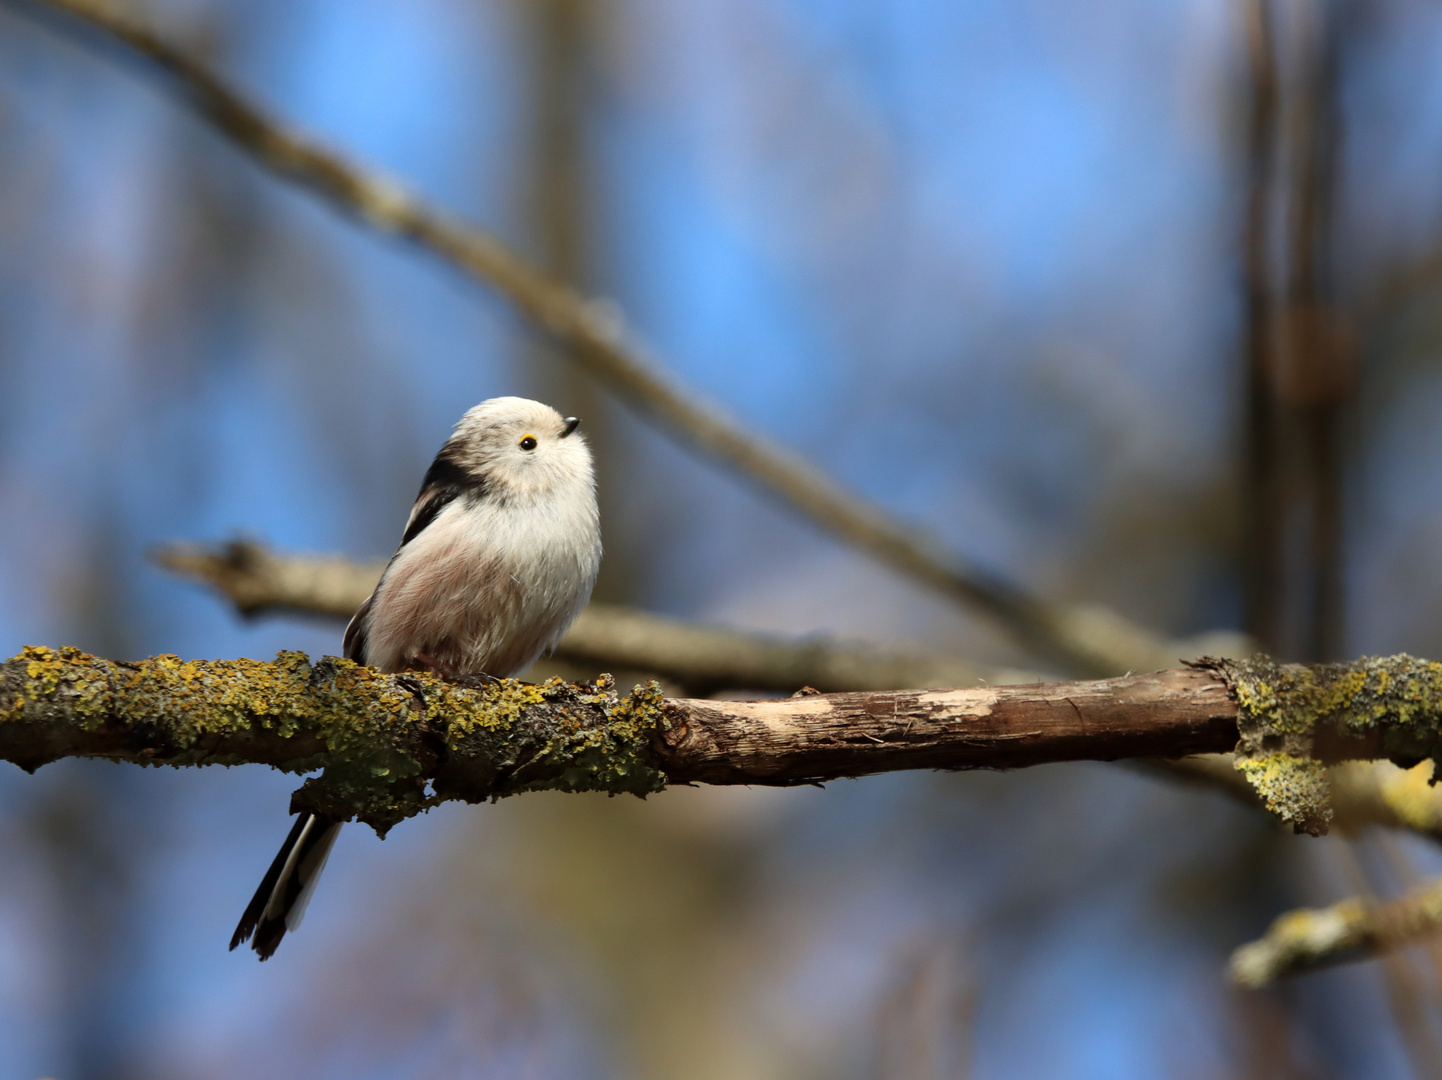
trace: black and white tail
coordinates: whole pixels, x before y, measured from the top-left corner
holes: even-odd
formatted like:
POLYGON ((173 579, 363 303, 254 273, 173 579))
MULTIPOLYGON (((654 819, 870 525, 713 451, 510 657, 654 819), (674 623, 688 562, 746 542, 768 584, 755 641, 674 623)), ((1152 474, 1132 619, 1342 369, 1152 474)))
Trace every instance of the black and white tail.
POLYGON ((241 918, 230 943, 231 951, 247 940, 263 962, 273 954, 286 933, 298 928, 340 829, 342 823, 315 813, 301 813, 241 918))

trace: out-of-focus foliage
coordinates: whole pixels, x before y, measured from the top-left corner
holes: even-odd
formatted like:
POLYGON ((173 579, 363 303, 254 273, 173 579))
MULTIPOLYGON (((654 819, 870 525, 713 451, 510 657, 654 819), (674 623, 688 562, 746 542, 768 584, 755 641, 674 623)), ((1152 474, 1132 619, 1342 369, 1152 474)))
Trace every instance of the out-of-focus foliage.
MULTIPOLYGON (((734 0, 155 0, 153 18, 281 115, 395 174, 604 297, 690 382, 876 500, 1047 596, 1105 602, 1174 635, 1238 624, 1240 13, 1229 3, 734 0)), ((806 791, 676 791, 642 802, 540 795, 408 821, 384 844, 346 832, 305 926, 267 965, 224 950, 231 926, 283 832, 290 780, 255 770, 175 774, 71 762, 0 780, 0 1076, 123 1077, 1002 1077, 1407 1076, 1439 1054, 1439 967, 1341 969, 1260 998, 1223 985, 1225 955, 1288 904, 1399 886, 1432 852, 1291 838, 1219 798, 1111 767, 1046 768, 1022 775, 890 776, 806 791)), ((268 656, 280 648, 338 652, 337 629, 308 623, 240 623, 216 601, 144 565, 147 544, 249 531, 286 547, 385 556, 430 456, 464 408, 495 393, 539 394, 584 414, 602 455, 607 597, 756 629, 914 639, 984 660, 1017 662, 985 627, 851 554, 639 423, 535 341, 500 303, 267 177, 174 104, 145 74, 9 7, 0 8, 0 653, 65 642, 107 655, 268 656)), ((1436 287, 1414 271, 1442 238, 1436 177, 1442 144, 1442 7, 1388 0, 1354 21, 1343 54, 1339 288, 1361 313, 1364 373, 1347 466, 1349 650, 1442 655, 1442 389, 1436 287)))

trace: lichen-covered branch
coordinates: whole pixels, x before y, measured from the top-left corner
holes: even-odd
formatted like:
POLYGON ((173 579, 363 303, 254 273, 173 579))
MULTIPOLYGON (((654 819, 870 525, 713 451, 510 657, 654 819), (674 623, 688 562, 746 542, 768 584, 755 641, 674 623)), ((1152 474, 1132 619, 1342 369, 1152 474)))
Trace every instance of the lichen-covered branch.
POLYGON ((1438 723, 1442 715, 1442 664, 1402 655, 1380 658, 1364 658, 1347 664, 1279 665, 1262 655, 1246 661, 1214 661, 1204 664, 1225 678, 1239 707, 1239 739, 1235 763, 1275 815, 1299 831, 1319 835, 1326 833, 1331 814, 1326 763, 1347 760, 1388 760, 1408 768, 1437 755, 1438 723))
POLYGON ((1442 931, 1442 881, 1433 881, 1397 901, 1373 903, 1353 898, 1322 909, 1300 909, 1284 914, 1273 923, 1263 938, 1236 949, 1228 967, 1234 981, 1247 988, 1260 988, 1285 977, 1386 952, 1442 931))
MULTIPOLYGON (((1010 768, 1061 761, 1171 758, 1220 752, 1241 740, 1241 753, 1297 758, 1276 767, 1282 773, 1317 760, 1375 757, 1410 765, 1437 754, 1442 723, 1442 665, 1402 656, 1311 668, 1217 661, 1185 669, 1108 680, 962 689, 816 694, 754 702, 666 698, 654 682, 621 695, 608 675, 591 684, 489 680, 466 686, 425 673, 384 675, 344 660, 283 653, 274 660, 185 661, 170 655, 132 663, 103 660, 74 650, 31 647, 0 665, 0 757, 29 770, 68 755, 172 766, 260 763, 298 774, 316 772, 293 796, 293 807, 366 822, 379 832, 444 800, 482 801, 539 789, 645 795, 676 783, 795 785, 904 769, 1010 768)), ((1233 978, 1252 987, 1294 972, 1395 946, 1442 926, 1441 883, 1392 904, 1345 903, 1321 912, 1294 912, 1232 958, 1233 978)), ((1283 819, 1326 826, 1327 807, 1310 804, 1301 820, 1275 805, 1283 819)))
MULTIPOLYGON (((1011 768, 1058 761, 1166 758, 1223 751, 1262 726, 1288 730, 1288 752, 1298 751, 1306 727, 1308 750, 1322 758, 1384 757, 1409 764, 1431 755, 1438 739, 1442 666, 1404 656, 1310 669, 1224 662, 1111 680, 963 689, 817 694, 758 702, 665 698, 654 683, 621 697, 608 676, 595 685, 492 680, 473 689, 420 673, 387 676, 333 657, 312 664, 302 653, 283 653, 274 661, 182 661, 172 656, 125 664, 36 646, 0 666, 0 756, 29 769, 63 756, 87 756, 172 765, 263 763, 294 772, 323 771, 298 792, 296 805, 366 821, 381 830, 441 799, 477 800, 544 788, 645 794, 668 783, 796 784, 903 769, 1011 768)), ((1326 825, 1326 805, 1306 805, 1307 822, 1326 825)))
POLYGON ((249 660, 185 661, 167 655, 129 664, 105 660, 70 649, 29 648, 0 666, 0 757, 28 770, 65 756, 97 757, 150 765, 266 764, 294 774, 323 770, 296 793, 295 805, 344 819, 359 818, 382 832, 436 802, 448 799, 478 801, 534 789, 599 790, 645 794, 665 785, 646 748, 664 726, 663 702, 654 685, 620 696, 608 682, 587 686, 554 681, 540 686, 503 679, 472 689, 422 673, 388 676, 334 657, 312 663, 303 653, 282 653, 271 663, 249 660))
POLYGON ((283 653, 274 661, 184 661, 167 655, 131 664, 102 660, 72 649, 30 648, 0 666, 0 757, 30 769, 67 755, 170 765, 262 763, 295 773, 323 770, 296 793, 295 805, 342 818, 359 818, 381 831, 443 799, 478 801, 541 788, 645 794, 670 783, 793 785, 902 769, 1006 768, 1066 760, 1167 756, 1224 749, 1236 739, 1235 709, 1221 681, 1208 671, 1182 670, 1106 681, 1009 687, 819 695, 751 702, 664 698, 654 683, 621 696, 604 676, 597 685, 499 680, 471 689, 421 673, 387 676, 334 657, 312 663, 301 653, 283 653))
MULTIPOLYGON (((841 645, 821 639, 797 642, 682 622, 619 606, 591 605, 557 648, 557 658, 576 664, 649 673, 701 694, 720 687, 790 692, 805 685, 826 692, 970 685, 983 681, 972 665, 940 657, 858 644, 841 645)), ((168 545, 154 552, 155 561, 175 573, 211 585, 247 615, 279 610, 346 618, 371 590, 382 567, 333 557, 278 553, 248 540, 222 545, 168 545)), ((1334 826, 1350 833, 1371 825, 1406 829, 1442 841, 1442 786, 1430 785, 1430 767, 1405 770, 1385 761, 1332 764, 1326 771, 1334 826)), ((1215 754, 1151 763, 1172 775, 1220 788, 1251 805, 1267 808, 1266 800, 1239 770, 1232 754, 1215 754)), ((1017 681, 1014 673, 986 671, 987 682, 1017 681)))
MULTIPOLYGON (((694 695, 729 688, 789 693, 806 686, 825 692, 882 690, 979 684, 983 674, 970 664, 920 652, 909 653, 861 644, 842 644, 821 638, 796 641, 684 622, 617 605, 592 604, 581 614, 555 650, 559 660, 600 669, 645 672, 678 684, 694 695)), ((155 550, 153 560, 176 574, 212 585, 247 616, 268 612, 292 612, 348 619, 372 590, 383 567, 332 557, 278 553, 251 541, 233 541, 222 546, 172 544, 155 550)))
POLYGON ((964 562, 912 524, 903 523, 851 493, 791 451, 751 431, 671 378, 625 335, 612 305, 590 301, 534 268, 486 232, 449 217, 390 178, 356 164, 278 121, 132 14, 97 0, 27 0, 18 10, 60 11, 101 39, 142 58, 165 76, 187 104, 264 168, 311 191, 375 229, 407 239, 484 286, 498 290, 527 318, 568 347, 570 355, 629 402, 664 424, 676 436, 720 460, 855 547, 920 582, 995 619, 1027 648, 1076 674, 1103 675, 1175 664, 1167 643, 1111 612, 1049 604, 964 562))

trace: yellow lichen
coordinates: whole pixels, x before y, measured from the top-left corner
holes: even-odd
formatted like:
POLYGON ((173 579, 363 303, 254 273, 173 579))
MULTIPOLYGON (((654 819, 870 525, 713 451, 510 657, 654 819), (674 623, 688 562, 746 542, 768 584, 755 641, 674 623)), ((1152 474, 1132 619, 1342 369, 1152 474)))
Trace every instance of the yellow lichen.
POLYGON ((1311 832, 1324 832, 1328 813, 1326 785, 1314 778, 1321 766, 1311 767, 1321 739, 1332 757, 1384 756, 1405 767, 1437 755, 1442 714, 1442 664, 1402 655, 1382 658, 1364 658, 1353 663, 1309 666, 1276 664, 1264 656, 1244 661, 1221 661, 1215 665, 1227 679, 1239 708, 1237 764, 1273 809, 1295 827, 1311 832))
POLYGON ((1325 766, 1321 762, 1280 753, 1253 757, 1238 755, 1235 765, 1261 797, 1268 810, 1298 831, 1319 835, 1325 833, 1332 812, 1328 805, 1329 787, 1325 766))
MULTIPOLYGON (((529 709, 546 702, 546 689, 567 686, 562 680, 556 679, 546 684, 539 685, 510 680, 498 680, 488 684, 478 693, 442 696, 439 705, 447 719, 446 742, 449 749, 458 749, 462 741, 479 730, 495 732, 506 730, 529 709)), ((439 684, 442 694, 447 688, 446 684, 439 684)))
MULTIPOLYGON (((2 666, 0 720, 77 727, 92 734, 107 725, 128 731, 127 743, 145 747, 146 756, 120 751, 146 763, 177 765, 234 763, 241 759, 223 749, 262 729, 295 742, 295 757, 272 763, 291 772, 325 770, 297 793, 300 804, 345 817, 357 816, 382 830, 435 801, 425 793, 426 776, 441 752, 466 783, 458 797, 495 796, 541 787, 644 793, 661 788, 665 778, 641 758, 651 730, 659 720, 660 690, 652 686, 618 700, 609 681, 593 689, 554 680, 539 686, 503 679, 476 690, 423 673, 387 677, 345 660, 326 658, 314 664, 302 653, 282 652, 271 662, 248 660, 198 661, 166 655, 131 664, 113 663, 72 650, 32 647, 2 666)), ((24 759, 30 769, 50 758, 24 759)), ((108 739, 103 752, 117 756, 108 739)))

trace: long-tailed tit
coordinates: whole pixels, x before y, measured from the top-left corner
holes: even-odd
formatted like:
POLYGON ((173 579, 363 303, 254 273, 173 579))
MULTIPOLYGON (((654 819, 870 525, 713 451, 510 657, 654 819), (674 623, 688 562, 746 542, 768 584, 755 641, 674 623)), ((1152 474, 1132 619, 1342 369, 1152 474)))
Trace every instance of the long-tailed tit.
MULTIPOLYGON (((574 418, 565 418, 547 405, 514 396, 486 400, 466 413, 427 471, 401 540, 373 593, 353 616, 344 636, 344 656, 385 673, 428 669, 448 677, 518 675, 555 644, 589 598, 599 566, 601 545, 591 456, 574 418)), ((298 927, 342 823, 317 813, 301 813, 238 924, 230 949, 249 939, 262 960, 271 956, 286 933, 298 927)))

